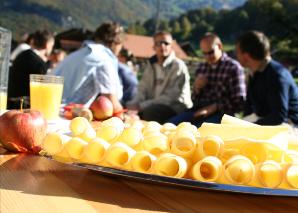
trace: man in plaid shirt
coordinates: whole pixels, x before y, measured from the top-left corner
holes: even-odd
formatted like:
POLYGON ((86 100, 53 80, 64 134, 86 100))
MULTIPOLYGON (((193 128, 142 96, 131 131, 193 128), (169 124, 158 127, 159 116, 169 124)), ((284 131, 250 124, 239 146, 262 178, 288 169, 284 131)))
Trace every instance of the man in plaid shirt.
POLYGON ((231 58, 225 53, 223 51, 223 46, 219 37, 212 33, 206 33, 200 41, 200 46, 206 62, 200 64, 196 72, 196 77, 193 89, 193 101, 194 105, 193 108, 177 116, 170 119, 169 122, 176 124, 183 122, 190 122, 199 127, 204 122, 219 123, 223 114, 227 114, 232 115, 242 110, 246 95, 245 78, 244 71, 240 64, 235 60, 231 58))

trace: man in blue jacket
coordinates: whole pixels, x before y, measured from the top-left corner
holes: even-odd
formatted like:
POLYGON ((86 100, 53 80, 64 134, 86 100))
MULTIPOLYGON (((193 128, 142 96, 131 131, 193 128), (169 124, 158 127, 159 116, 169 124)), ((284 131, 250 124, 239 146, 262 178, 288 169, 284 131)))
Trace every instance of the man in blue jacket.
POLYGON ((245 110, 245 115, 255 113, 258 117, 255 123, 263 125, 277 125, 283 123, 291 123, 298 126, 298 89, 289 70, 285 68, 282 64, 272 59, 270 55, 270 44, 268 38, 263 33, 255 31, 249 31, 239 36, 236 43, 236 51, 237 57, 242 66, 249 68, 250 74, 249 72, 247 99, 245 110))

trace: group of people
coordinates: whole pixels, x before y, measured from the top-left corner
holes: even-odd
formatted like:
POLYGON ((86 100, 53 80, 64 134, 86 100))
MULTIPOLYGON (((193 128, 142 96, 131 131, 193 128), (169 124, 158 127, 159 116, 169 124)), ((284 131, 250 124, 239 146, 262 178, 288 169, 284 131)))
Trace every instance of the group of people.
MULTIPOLYGON (((193 87, 190 86, 190 76, 186 64, 180 59, 176 57, 172 47, 173 43, 172 35, 167 32, 157 32, 153 37, 155 55, 149 59, 139 82, 134 74, 118 59, 125 37, 124 29, 118 24, 113 22, 106 22, 99 26, 94 34, 94 41, 85 43, 83 47, 70 54, 53 70, 53 74, 64 77, 63 103, 75 102, 89 106, 100 95, 108 97, 113 104, 114 112, 122 112, 124 108, 137 112, 139 117, 144 120, 150 120, 162 123, 170 122, 176 124, 183 122, 190 122, 198 127, 204 122, 219 123, 223 114, 233 115, 242 111, 244 116, 254 113, 257 119, 253 122, 264 125, 277 125, 283 123, 291 123, 298 126, 298 88, 290 72, 282 65, 270 57, 270 44, 268 39, 263 33, 256 31, 249 31, 239 36, 236 42, 236 52, 237 60, 230 57, 224 52, 222 43, 219 37, 213 33, 206 33, 200 40, 200 48, 204 57, 204 62, 200 63, 196 71, 193 87), (247 76, 244 68, 248 69, 247 76), (128 90, 129 96, 125 96, 128 90)), ((34 39, 30 54, 43 55, 50 50, 52 43, 46 42, 39 46, 35 44, 38 41, 34 39), (39 52, 42 45, 44 49, 43 53, 39 52)), ((28 70, 37 70, 29 66, 33 63, 28 61, 28 70)), ((26 80, 17 84, 29 84, 29 79, 26 80)), ((42 68, 40 73, 46 73, 42 68)))

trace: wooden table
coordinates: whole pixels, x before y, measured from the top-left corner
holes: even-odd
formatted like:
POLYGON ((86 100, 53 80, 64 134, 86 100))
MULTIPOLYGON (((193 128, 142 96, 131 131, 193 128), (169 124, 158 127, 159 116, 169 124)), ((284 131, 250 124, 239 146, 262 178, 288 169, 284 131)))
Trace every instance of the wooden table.
POLYGON ((255 212, 259 213, 266 212, 298 212, 298 198, 265 196, 258 196, 193 189, 187 189, 171 186, 157 185, 150 183, 144 183, 131 180, 103 175, 95 172, 56 162, 40 156, 27 155, 23 154, 9 154, 0 148, 0 182, 1 186, 0 199, 0 213, 52 212, 62 212, 71 213, 80 212, 84 213, 95 212, 113 213, 132 212, 177 212, 181 213, 194 212, 220 213, 227 212, 255 212))

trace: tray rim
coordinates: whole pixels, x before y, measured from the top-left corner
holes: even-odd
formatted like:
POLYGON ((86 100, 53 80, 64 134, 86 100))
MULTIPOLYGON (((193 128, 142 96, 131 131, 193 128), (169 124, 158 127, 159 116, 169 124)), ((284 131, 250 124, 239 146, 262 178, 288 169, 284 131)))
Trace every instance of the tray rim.
POLYGON ((298 190, 264 188, 258 187, 237 185, 223 184, 212 182, 204 182, 196 180, 185 178, 177 178, 152 174, 143 173, 139 172, 125 170, 114 168, 97 165, 81 163, 64 163, 56 160, 49 156, 45 156, 46 158, 68 165, 70 165, 108 175, 125 178, 132 179, 144 182, 149 182, 161 184, 169 186, 176 186, 186 188, 209 190, 219 192, 223 192, 243 194, 252 195, 279 196, 286 197, 298 197, 298 190))

